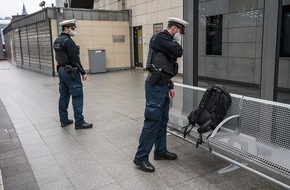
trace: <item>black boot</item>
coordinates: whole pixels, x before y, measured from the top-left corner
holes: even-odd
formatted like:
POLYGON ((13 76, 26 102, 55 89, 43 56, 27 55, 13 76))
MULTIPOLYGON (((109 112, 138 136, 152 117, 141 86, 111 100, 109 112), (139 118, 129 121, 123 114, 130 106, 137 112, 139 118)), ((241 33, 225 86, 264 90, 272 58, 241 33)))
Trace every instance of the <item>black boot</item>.
POLYGON ((76 129, 83 129, 92 128, 93 126, 93 124, 84 122, 84 123, 77 125, 76 123, 75 128, 76 129))
POLYGON ((133 162, 134 162, 135 165, 139 167, 140 170, 147 172, 154 172, 155 170, 154 166, 148 161, 140 161, 135 158, 133 162))
POLYGON ((177 154, 173 153, 167 151, 165 154, 160 155, 156 155, 154 156, 154 160, 176 160, 177 158, 177 154))
POLYGON ((73 120, 68 119, 66 122, 62 123, 61 122, 61 127, 65 127, 73 123, 73 120))

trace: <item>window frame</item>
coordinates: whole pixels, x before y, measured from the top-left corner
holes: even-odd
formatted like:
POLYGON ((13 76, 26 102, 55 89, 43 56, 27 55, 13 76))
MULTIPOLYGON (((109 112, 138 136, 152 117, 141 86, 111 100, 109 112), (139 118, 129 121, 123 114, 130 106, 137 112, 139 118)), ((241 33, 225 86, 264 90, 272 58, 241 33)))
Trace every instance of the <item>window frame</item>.
POLYGON ((206 55, 222 55, 222 41, 223 23, 223 15, 214 15, 210 16, 207 16, 206 19, 206 55), (216 48, 216 50, 212 50, 215 48, 216 48), (215 36, 214 33, 214 32, 216 32, 215 36), (217 44, 212 44, 215 43, 217 44))
POLYGON ((153 25, 153 34, 155 34, 161 32, 163 29, 163 23, 156 23, 154 24, 153 25))
POLYGON ((282 12, 281 21, 281 25, 280 42, 280 48, 279 57, 288 57, 289 59, 290 55, 290 48, 287 53, 286 51, 285 53, 284 48, 284 43, 287 43, 287 42, 290 43, 290 31, 288 28, 289 32, 288 34, 287 37, 288 35, 288 40, 289 41, 285 42, 284 36, 285 38, 285 31, 287 27, 285 26, 286 22, 285 18, 287 13, 288 15, 289 13, 289 22, 288 20, 289 24, 287 25, 289 29, 290 27, 290 5, 285 5, 283 6, 282 7, 282 12))

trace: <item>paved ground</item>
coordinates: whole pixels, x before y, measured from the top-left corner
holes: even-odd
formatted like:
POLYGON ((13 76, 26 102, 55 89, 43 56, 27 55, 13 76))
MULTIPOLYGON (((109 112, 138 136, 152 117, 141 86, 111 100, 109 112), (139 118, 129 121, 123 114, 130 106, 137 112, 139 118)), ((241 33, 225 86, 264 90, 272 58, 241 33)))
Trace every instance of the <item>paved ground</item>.
MULTIPOLYGON (((34 175, 31 169, 30 164, 24 151, 21 144, 12 122, 4 106, 2 101, 0 99, 0 119, 1 117, 0 124, 0 167, 2 171, 2 177, 0 180, 2 182, 2 178, 5 183, 5 189, 24 189, 35 190, 39 189, 39 188, 34 175)), ((0 183, 0 190, 3 190, 3 183, 0 183)))
MULTIPOLYGON (((30 175, 31 170, 34 175, 39 188, 45 190, 57 189, 61 190, 72 189, 116 190, 123 189, 128 190, 147 189, 175 189, 179 190, 190 189, 223 190, 242 189, 281 189, 275 185, 261 178, 241 169, 228 174, 218 175, 215 171, 229 164, 224 161, 173 136, 168 136, 168 144, 169 150, 177 153, 179 157, 177 161, 155 161, 151 158, 152 164, 157 168, 155 173, 145 173, 135 168, 132 162, 138 143, 138 138, 142 129, 144 106, 144 80, 147 73, 139 70, 132 70, 90 75, 88 81, 84 82, 85 104, 84 114, 87 121, 94 123, 94 128, 86 130, 80 130, 76 131, 72 125, 65 128, 61 128, 58 121, 57 103, 58 99, 58 78, 55 78, 16 68, 6 61, 0 61, 0 98, 5 106, 0 106, 1 111, 5 107, 11 119, 9 124, 8 116, 1 117, 0 124, 7 122, 8 128, 19 141, 15 142, 19 153, 11 149, 5 152, 11 156, 5 158, 0 151, 2 175, 6 175, 3 171, 14 173, 17 180, 12 182, 4 178, 4 185, 8 183, 11 189, 24 189, 32 185, 34 189, 38 189, 33 181, 28 182, 22 179, 30 175), (9 160, 16 160, 9 166, 15 166, 9 170, 3 163, 9 160), (21 164, 26 163, 25 158, 27 158, 29 167, 25 166, 23 170, 17 169, 21 164), (17 158, 22 156, 23 160, 18 162, 17 158), (22 146, 24 151, 20 151, 22 146)), ((5 148, 1 135, 0 149, 5 148)), ((69 114, 72 119, 72 109, 70 104, 69 114)), ((182 81, 178 77, 175 81, 182 81)))

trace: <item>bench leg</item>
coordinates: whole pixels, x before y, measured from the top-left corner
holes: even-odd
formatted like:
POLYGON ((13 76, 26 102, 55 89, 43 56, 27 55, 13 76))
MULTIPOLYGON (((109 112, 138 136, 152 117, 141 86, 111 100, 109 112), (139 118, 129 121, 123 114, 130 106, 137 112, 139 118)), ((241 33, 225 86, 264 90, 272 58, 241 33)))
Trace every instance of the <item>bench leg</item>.
MULTIPOLYGON (((222 174, 228 173, 236 170, 240 168, 240 167, 234 164, 230 164, 230 165, 221 169, 216 172, 221 175, 222 174)), ((241 164, 245 165, 249 165, 246 163, 241 163, 241 164)))

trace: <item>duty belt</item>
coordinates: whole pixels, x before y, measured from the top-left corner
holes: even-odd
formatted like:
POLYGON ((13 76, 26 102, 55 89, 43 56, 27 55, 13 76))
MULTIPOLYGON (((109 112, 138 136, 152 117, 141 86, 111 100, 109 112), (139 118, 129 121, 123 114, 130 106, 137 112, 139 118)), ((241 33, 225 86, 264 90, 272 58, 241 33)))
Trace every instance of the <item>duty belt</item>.
POLYGON ((157 84, 161 86, 168 84, 169 84, 171 78, 170 75, 162 73, 160 75, 158 78, 158 80, 155 76, 152 82, 152 77, 153 79, 152 74, 154 73, 150 72, 148 74, 148 77, 150 77, 150 80, 152 84, 157 84))
POLYGON ((75 77, 77 74, 77 67, 73 67, 70 65, 58 65, 58 68, 62 68, 60 67, 64 68, 65 71, 73 77, 75 77))

